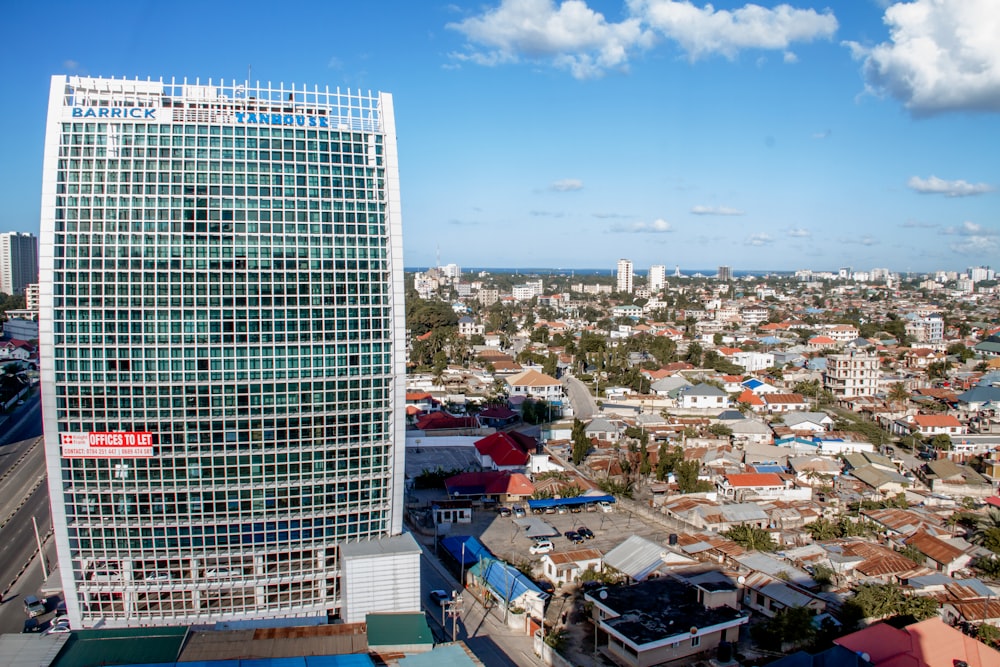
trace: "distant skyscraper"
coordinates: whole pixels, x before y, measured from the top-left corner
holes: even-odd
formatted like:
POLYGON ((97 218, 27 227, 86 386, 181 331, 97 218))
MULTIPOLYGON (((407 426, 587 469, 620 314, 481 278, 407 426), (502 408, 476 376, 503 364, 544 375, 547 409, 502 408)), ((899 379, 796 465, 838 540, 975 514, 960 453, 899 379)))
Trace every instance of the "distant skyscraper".
POLYGON ((732 268, 729 266, 719 266, 717 276, 718 280, 727 282, 732 280, 733 278, 732 268))
POLYGON ((402 531, 405 375, 401 221, 393 104, 391 95, 241 84, 140 81, 58 76, 52 78, 45 145, 42 206, 41 347, 45 444, 54 532, 68 613, 74 628, 205 623, 287 617, 359 619, 367 612, 419 609, 419 547, 402 531))
POLYGON ((617 285, 616 290, 619 292, 632 293, 634 276, 632 261, 627 259, 619 259, 617 265, 617 285))
POLYGON ((650 267, 648 279, 648 285, 649 289, 655 291, 662 290, 665 284, 665 272, 666 270, 664 265, 654 265, 650 267))
POLYGON ((0 235, 0 292, 11 295, 22 294, 26 285, 38 282, 38 238, 29 233, 8 232, 0 235))

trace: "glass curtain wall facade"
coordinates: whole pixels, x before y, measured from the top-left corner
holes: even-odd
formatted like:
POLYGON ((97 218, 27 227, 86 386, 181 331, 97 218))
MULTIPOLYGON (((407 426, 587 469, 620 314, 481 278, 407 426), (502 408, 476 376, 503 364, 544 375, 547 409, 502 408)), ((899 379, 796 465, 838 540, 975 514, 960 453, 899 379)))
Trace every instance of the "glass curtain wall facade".
POLYGON ((237 83, 166 82, 57 76, 52 79, 45 148, 41 229, 40 334, 45 444, 55 537, 69 616, 74 627, 180 624, 228 619, 337 616, 340 604, 338 544, 401 533, 404 381, 401 224, 392 97, 388 94, 237 83))

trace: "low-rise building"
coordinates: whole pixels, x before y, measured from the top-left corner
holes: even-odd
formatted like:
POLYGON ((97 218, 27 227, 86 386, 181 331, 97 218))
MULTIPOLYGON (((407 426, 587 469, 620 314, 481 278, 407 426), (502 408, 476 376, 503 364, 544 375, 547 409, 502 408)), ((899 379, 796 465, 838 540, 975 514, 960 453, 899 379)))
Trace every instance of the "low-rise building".
MULTIPOLYGON (((748 624, 750 618, 731 606, 708 607, 698 600, 706 598, 697 587, 666 576, 623 587, 611 587, 587 593, 585 599, 593 604, 593 620, 599 632, 598 640, 606 639, 606 654, 622 667, 639 667, 690 660, 697 656, 715 651, 721 642, 737 641, 741 625, 748 624)), ((736 583, 730 583, 731 588, 736 591, 736 583)))

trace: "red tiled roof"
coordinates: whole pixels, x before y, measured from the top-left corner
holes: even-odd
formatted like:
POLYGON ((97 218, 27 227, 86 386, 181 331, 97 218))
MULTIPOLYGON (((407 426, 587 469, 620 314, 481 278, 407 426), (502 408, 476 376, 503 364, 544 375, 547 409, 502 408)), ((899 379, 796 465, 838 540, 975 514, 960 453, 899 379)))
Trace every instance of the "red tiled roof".
POLYGON ((932 415, 918 414, 913 417, 914 421, 918 426, 935 428, 936 427, 959 427, 962 425, 954 415, 932 415))
POLYGON ((764 404, 762 399, 750 389, 745 389, 739 396, 737 399, 737 403, 746 403, 752 406, 763 406, 764 404))
POLYGON ((474 443, 477 450, 481 455, 489 456, 497 466, 523 466, 527 464, 529 457, 516 441, 505 432, 496 432, 474 443))
POLYGON ((739 473, 724 476, 732 487, 773 487, 777 486, 784 487, 785 483, 777 473, 739 473))
POLYGON ((784 394, 776 393, 771 393, 770 394, 766 394, 761 398, 768 404, 799 404, 807 402, 801 394, 793 393, 784 394))

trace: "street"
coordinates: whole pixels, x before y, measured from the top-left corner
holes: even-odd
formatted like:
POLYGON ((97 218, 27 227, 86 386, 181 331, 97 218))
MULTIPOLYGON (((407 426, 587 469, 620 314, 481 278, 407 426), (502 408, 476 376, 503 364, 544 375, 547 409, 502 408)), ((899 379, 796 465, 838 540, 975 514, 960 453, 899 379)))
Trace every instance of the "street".
POLYGON ((574 376, 567 373, 563 376, 562 380, 570 402, 573 407, 574 417, 582 421, 586 421, 592 418, 597 410, 596 403, 585 384, 574 376))

